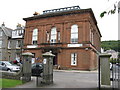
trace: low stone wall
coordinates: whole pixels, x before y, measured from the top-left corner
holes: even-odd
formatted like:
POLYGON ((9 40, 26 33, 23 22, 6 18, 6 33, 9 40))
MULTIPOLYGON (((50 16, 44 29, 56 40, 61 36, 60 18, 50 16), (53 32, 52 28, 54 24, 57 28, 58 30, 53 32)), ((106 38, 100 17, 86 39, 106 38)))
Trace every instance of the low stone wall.
POLYGON ((22 76, 22 72, 21 71, 17 72, 12 72, 4 71, 0 71, 1 75, 0 74, 0 78, 13 79, 20 80, 21 76, 22 76))

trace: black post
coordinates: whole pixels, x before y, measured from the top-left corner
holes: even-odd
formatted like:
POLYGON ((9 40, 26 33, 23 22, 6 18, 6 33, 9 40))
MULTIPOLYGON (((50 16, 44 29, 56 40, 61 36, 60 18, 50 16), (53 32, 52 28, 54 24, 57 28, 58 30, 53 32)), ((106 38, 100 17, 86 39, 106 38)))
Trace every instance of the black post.
POLYGON ((99 56, 98 63, 98 86, 99 90, 100 90, 101 86, 100 82, 101 84, 100 77, 100 58, 99 56))

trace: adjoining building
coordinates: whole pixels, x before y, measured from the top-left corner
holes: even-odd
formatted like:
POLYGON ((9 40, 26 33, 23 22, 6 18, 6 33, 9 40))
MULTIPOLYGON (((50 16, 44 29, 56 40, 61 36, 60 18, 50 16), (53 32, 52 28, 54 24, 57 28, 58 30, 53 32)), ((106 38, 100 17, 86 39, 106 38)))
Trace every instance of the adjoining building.
POLYGON ((8 44, 10 37, 11 39, 12 33, 12 29, 6 27, 4 23, 0 26, 0 61, 5 60, 11 61, 10 60, 10 52, 8 50, 8 44))
POLYGON ((70 69, 89 70, 93 70, 97 68, 98 53, 99 53, 101 49, 100 45, 101 41, 101 34, 97 25, 97 21, 96 20, 93 12, 91 8, 89 9, 80 9, 80 7, 78 6, 74 6, 72 7, 68 7, 56 9, 48 10, 43 11, 43 14, 34 13, 34 16, 22 19, 26 21, 25 33, 24 40, 24 52, 30 52, 34 54, 33 62, 35 59, 35 62, 42 62, 43 58, 42 59, 42 54, 46 52, 51 51, 55 56, 53 62, 54 66, 59 66, 59 68, 64 69, 70 69))
POLYGON ((12 35, 10 39, 9 40, 8 45, 8 49, 11 55, 10 56, 10 60, 12 61, 17 60, 19 63, 22 57, 21 55, 22 53, 23 48, 22 50, 23 45, 24 33, 24 27, 20 24, 18 24, 15 30, 12 30, 12 35))
POLYGON ((0 28, 0 60, 3 61, 11 61, 18 60, 18 62, 21 58, 22 48, 23 44, 24 32, 24 27, 23 27, 19 24, 17 25, 17 29, 14 30, 9 28, 5 27, 5 24, 3 23, 0 28))

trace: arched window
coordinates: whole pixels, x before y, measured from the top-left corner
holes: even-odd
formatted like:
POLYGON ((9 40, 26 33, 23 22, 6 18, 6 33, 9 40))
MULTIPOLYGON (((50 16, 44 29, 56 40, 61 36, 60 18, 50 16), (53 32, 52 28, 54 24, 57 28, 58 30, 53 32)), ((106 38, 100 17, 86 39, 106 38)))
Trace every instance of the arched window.
POLYGON ((51 30, 51 38, 50 42, 52 43, 56 43, 57 34, 56 27, 53 27, 51 30))
POLYGON ((78 25, 72 25, 71 28, 71 43, 78 43, 78 25))
POLYGON ((32 38, 32 44, 36 44, 35 45, 37 44, 38 34, 38 29, 34 29, 33 31, 32 38))

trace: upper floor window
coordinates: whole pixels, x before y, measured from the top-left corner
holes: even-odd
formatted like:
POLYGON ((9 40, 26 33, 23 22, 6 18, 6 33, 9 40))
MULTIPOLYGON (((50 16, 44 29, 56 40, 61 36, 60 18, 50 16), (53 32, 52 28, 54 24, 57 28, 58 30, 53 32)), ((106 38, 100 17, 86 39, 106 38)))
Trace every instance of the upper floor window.
POLYGON ((22 29, 20 30, 13 30, 12 33, 12 38, 23 38, 23 36, 24 30, 22 29))
POLYGON ((8 49, 12 48, 11 47, 11 43, 13 42, 9 41, 8 42, 8 49))
POLYGON ((60 32, 58 32, 58 42, 60 42, 60 32))
POLYGON ((91 36, 91 41, 93 45, 94 43, 94 33, 92 31, 91 36))
POLYGON ((33 31, 32 38, 32 44, 37 44, 38 36, 38 29, 34 29, 33 31))
POLYGON ((71 43, 78 43, 78 25, 72 25, 71 28, 71 43))
POLYGON ((49 32, 46 32, 46 39, 48 43, 49 40, 49 32))
POLYGON ((2 46, 2 40, 0 40, 0 49, 2 46))
POLYGON ((2 36, 2 31, 0 31, 0 36, 2 36))
POLYGON ((16 48, 20 48, 21 46, 21 41, 19 39, 16 43, 16 48))
POLYGON ((52 43, 56 43, 57 34, 56 27, 53 27, 51 30, 51 38, 50 42, 52 43))

